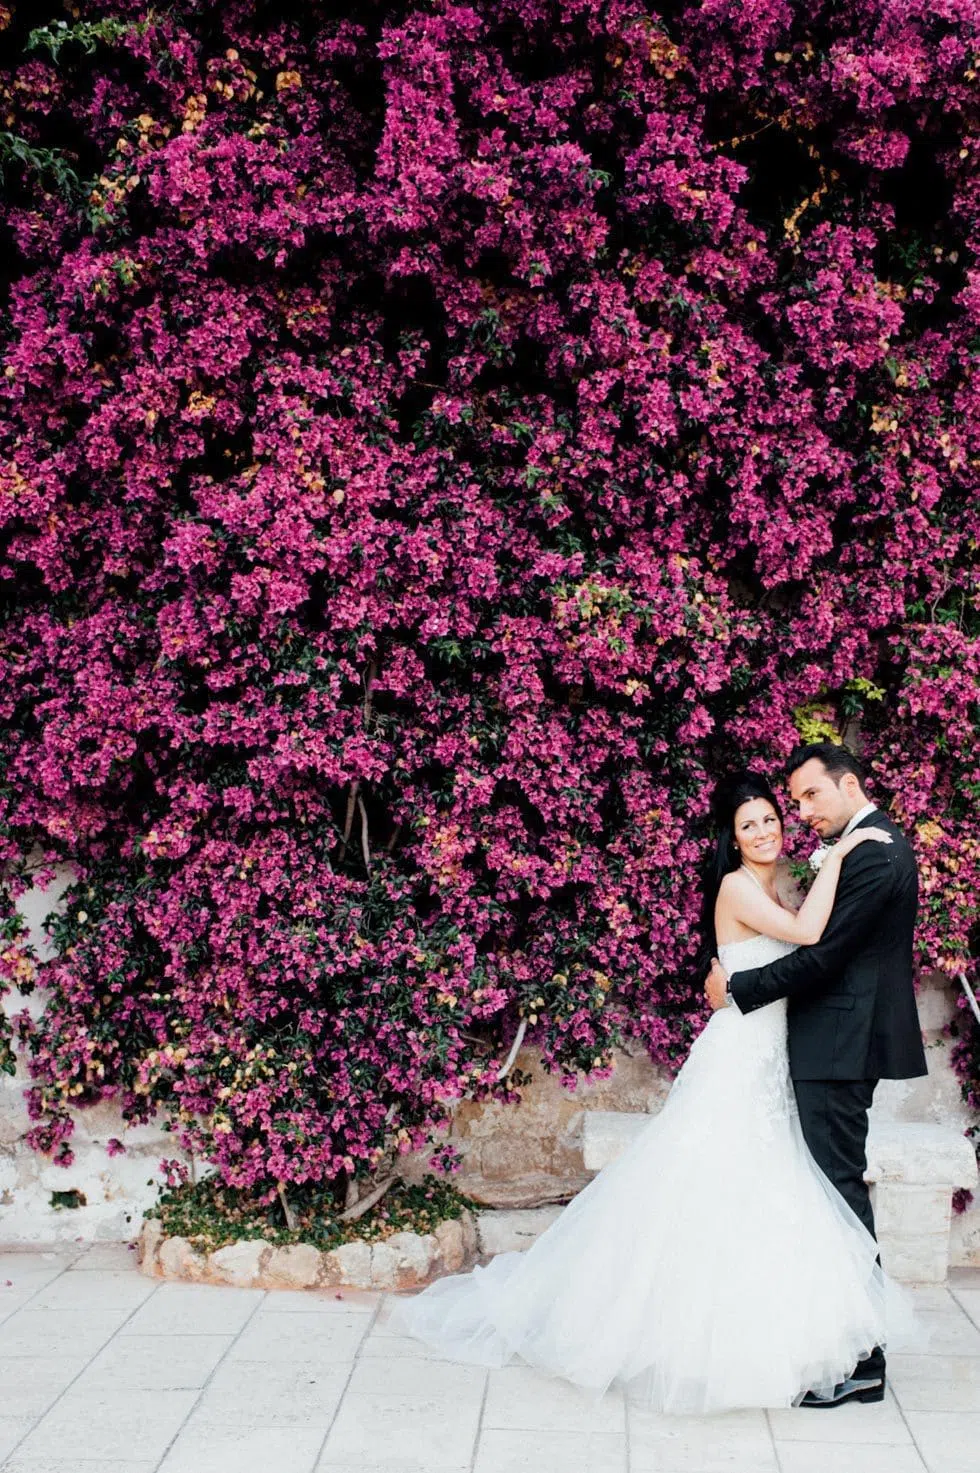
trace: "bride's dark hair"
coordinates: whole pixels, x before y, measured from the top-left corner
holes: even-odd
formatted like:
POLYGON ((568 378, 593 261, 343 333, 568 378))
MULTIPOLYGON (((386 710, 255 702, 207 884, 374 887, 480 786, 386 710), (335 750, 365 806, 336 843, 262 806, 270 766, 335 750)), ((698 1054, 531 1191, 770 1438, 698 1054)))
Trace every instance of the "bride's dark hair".
POLYGON ((734 822, 736 811, 745 803, 754 799, 762 798, 772 805, 782 826, 783 816, 779 802, 768 780, 761 774, 743 768, 727 775, 717 783, 710 800, 710 810, 716 834, 716 844, 706 869, 701 915, 702 950, 698 962, 704 961, 705 973, 717 948, 714 923, 715 904, 722 881, 726 875, 739 867, 742 859, 735 843, 734 822))

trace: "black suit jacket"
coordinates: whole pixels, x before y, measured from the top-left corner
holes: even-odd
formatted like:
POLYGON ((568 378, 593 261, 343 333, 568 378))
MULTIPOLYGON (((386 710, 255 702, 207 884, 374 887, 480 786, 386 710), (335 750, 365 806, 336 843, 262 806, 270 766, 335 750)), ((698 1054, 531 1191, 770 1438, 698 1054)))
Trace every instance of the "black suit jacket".
POLYGON ((732 995, 741 1012, 749 1012, 783 997, 788 999, 789 1066, 794 1080, 845 1080, 916 1077, 928 1073, 913 987, 912 944, 918 897, 918 879, 913 851, 901 831, 879 810, 858 825, 884 827, 893 836, 891 846, 869 840, 844 859, 833 910, 820 941, 760 968, 735 973, 730 981, 732 995))

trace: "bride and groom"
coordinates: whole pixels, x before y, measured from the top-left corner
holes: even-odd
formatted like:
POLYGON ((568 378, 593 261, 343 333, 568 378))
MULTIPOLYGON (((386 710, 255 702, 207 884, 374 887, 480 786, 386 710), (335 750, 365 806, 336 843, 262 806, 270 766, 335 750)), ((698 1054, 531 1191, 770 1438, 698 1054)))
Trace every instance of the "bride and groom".
POLYGON ((795 752, 788 765, 789 788, 802 820, 832 845, 799 911, 786 907, 776 887, 783 827, 779 802, 765 778, 745 771, 720 784, 712 800, 718 835, 714 872, 705 895, 705 934, 716 954, 704 989, 714 1012, 675 1080, 664 1106, 525 1253, 505 1253, 467 1274, 441 1279, 395 1309, 394 1324, 450 1358, 499 1367, 516 1358, 600 1396, 614 1382, 624 1384, 631 1399, 659 1411, 698 1414, 745 1407, 832 1406, 884 1398, 886 1338, 909 1325, 904 1297, 881 1270, 864 1170, 869 1107, 878 1078, 909 1078, 927 1073, 912 982, 912 943, 918 880, 912 851, 898 828, 865 797, 862 768, 846 747, 814 743, 795 752))

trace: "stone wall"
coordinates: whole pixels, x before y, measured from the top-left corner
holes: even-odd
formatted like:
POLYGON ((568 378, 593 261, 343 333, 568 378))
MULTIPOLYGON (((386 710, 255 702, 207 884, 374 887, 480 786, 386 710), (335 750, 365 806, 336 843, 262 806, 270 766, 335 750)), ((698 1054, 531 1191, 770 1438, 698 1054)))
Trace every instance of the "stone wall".
MULTIPOLYGON (((160 1159, 181 1156, 170 1135, 155 1126, 127 1128, 111 1103, 80 1112, 72 1146, 76 1159, 70 1168, 58 1167, 27 1149, 22 1138, 29 1125, 22 1097, 26 1079, 22 1069, 16 1078, 0 1075, 0 1244, 84 1240, 124 1240, 136 1235, 143 1212, 157 1197, 160 1159), (52 1204, 52 1194, 74 1189, 86 1199, 84 1207, 59 1209, 52 1204), (124 1142, 125 1154, 109 1156, 105 1146, 112 1137, 124 1142)), ((500 1207, 530 1207, 568 1200, 592 1177, 583 1167, 581 1141, 583 1115, 588 1110, 650 1112, 660 1108, 670 1081, 637 1046, 618 1055, 612 1078, 569 1091, 542 1070, 535 1049, 521 1050, 516 1064, 532 1076, 519 1106, 460 1104, 449 1135, 464 1160, 456 1184, 483 1204, 500 1207)), ((920 989, 919 1008, 928 1047, 929 1077, 918 1081, 881 1083, 873 1112, 879 1120, 951 1123, 965 1130, 971 1121, 948 1061, 948 1043, 942 1031, 955 1005, 955 990, 936 977, 920 989)), ((980 1266, 980 1199, 953 1221, 953 1263, 980 1266)), ((32 892, 21 904, 36 944, 43 946, 40 921, 52 908, 69 880, 66 874, 44 893, 32 892)), ((407 1174, 416 1178, 426 1172, 429 1152, 421 1152, 403 1162, 407 1174)), ((13 995, 4 1000, 8 1011, 39 1007, 39 999, 13 995)))

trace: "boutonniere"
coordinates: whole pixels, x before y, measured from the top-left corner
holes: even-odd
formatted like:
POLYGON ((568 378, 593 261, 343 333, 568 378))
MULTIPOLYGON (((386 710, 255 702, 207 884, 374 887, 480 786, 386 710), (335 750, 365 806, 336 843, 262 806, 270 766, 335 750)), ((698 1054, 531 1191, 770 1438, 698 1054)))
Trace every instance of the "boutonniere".
POLYGON ((831 851, 831 846, 820 844, 810 855, 808 861, 811 870, 816 874, 820 869, 827 856, 831 851))

